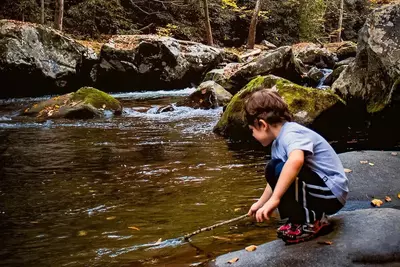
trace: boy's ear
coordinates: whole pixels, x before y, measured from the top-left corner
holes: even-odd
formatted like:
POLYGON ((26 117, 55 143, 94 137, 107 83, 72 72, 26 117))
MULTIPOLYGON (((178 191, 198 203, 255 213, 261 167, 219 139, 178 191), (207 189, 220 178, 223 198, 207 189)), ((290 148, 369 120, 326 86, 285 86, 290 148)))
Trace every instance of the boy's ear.
POLYGON ((266 128, 266 130, 269 126, 269 125, 265 120, 261 119, 258 120, 258 121, 260 128, 266 128))

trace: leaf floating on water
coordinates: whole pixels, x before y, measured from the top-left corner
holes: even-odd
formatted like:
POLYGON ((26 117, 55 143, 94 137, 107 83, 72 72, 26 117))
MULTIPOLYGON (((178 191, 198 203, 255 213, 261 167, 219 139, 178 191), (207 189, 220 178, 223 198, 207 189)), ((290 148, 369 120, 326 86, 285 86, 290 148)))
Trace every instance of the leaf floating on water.
POLYGON ((241 211, 241 208, 235 208, 234 211, 235 212, 241 211))
POLYGON ((162 238, 159 238, 157 242, 155 244, 157 245, 161 243, 162 242, 162 238))
POLYGON ((371 205, 373 205, 375 207, 380 207, 383 203, 383 201, 379 199, 374 199, 371 201, 371 205))
POLYGON ((78 232, 78 236, 86 236, 87 234, 87 232, 83 230, 82 230, 78 232))
POLYGON ((131 227, 127 227, 130 229, 140 231, 140 229, 139 228, 134 226, 129 226, 131 227))
POLYGON ((257 248, 257 246, 253 245, 249 246, 244 249, 249 252, 255 251, 257 248))
POLYGON ((360 161, 361 164, 368 164, 368 161, 360 161))
POLYGON ((331 245, 334 243, 331 241, 318 241, 317 243, 321 245, 331 245))
POLYGON ((386 202, 390 202, 393 200, 388 196, 386 196, 385 199, 386 202))
POLYGON ((117 218, 114 216, 109 216, 111 217, 107 217, 106 220, 113 220, 117 218))
POLYGON ((391 155, 393 156, 397 156, 399 154, 396 152, 392 152, 391 155))
POLYGON ((374 166, 375 164, 370 162, 369 164, 370 166, 374 166))
POLYGON ((346 173, 350 173, 353 171, 351 169, 345 168, 344 171, 346 173))
POLYGON ((228 263, 232 264, 238 261, 240 259, 238 258, 234 258, 230 260, 226 263, 228 263))

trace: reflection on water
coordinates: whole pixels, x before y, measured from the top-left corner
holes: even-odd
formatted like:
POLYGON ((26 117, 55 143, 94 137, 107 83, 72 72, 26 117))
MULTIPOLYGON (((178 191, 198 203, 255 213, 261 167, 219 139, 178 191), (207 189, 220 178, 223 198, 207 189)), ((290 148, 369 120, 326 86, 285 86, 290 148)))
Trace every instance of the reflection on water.
POLYGON ((229 150, 226 141, 210 132, 221 114, 221 109, 208 111, 179 108, 172 112, 157 115, 152 112, 156 106, 174 103, 181 97, 190 93, 191 89, 170 92, 116 94, 125 105, 123 117, 88 121, 38 121, 16 118, 16 114, 27 105, 44 99, 12 99, 0 101, 0 221, 2 245, 0 266, 79 266, 83 265, 122 266, 173 264, 179 263, 192 264, 200 263, 226 252, 275 239, 276 217, 270 223, 259 224, 246 220, 192 237, 192 243, 182 243, 173 239, 203 227, 236 217, 247 212, 248 208, 263 191, 263 167, 265 156, 263 151, 229 150), (160 240, 172 239, 166 246, 145 246, 160 240))

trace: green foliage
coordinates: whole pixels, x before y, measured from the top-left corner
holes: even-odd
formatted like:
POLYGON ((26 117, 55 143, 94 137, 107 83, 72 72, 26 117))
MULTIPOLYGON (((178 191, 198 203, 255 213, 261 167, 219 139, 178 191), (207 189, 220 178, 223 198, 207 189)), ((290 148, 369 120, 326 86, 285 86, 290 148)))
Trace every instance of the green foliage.
POLYGON ((324 18, 326 9, 326 5, 324 0, 301 0, 300 3, 299 17, 300 19, 299 31, 300 41, 306 41, 315 42, 316 40, 324 35, 324 18))
POLYGON ((231 7, 231 8, 238 9, 237 3, 236 0, 221 0, 222 2, 222 8, 231 7))
POLYGON ((179 27, 173 24, 167 24, 166 27, 157 27, 156 31, 159 36, 165 36, 169 37, 174 35, 178 28, 179 27))

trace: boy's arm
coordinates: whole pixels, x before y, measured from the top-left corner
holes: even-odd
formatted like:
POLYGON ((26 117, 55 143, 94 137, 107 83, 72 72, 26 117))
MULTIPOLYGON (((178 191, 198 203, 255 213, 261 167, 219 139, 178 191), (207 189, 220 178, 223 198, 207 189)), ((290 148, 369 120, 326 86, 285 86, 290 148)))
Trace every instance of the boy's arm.
POLYGON ((300 150, 293 150, 290 154, 288 160, 285 164, 282 170, 275 188, 272 195, 269 199, 264 205, 264 206, 257 211, 256 218, 258 222, 263 222, 264 218, 268 220, 270 215, 278 206, 282 197, 296 178, 302 167, 304 163, 304 151, 300 150))

